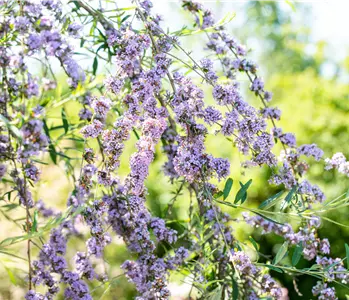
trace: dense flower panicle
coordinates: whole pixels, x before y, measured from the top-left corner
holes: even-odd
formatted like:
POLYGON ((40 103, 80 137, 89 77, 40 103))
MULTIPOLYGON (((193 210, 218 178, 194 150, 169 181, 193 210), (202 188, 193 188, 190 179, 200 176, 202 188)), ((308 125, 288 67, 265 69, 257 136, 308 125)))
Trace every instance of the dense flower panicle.
MULTIPOLYGON (((239 44, 237 40, 225 31, 224 26, 219 26, 213 33, 209 35, 208 49, 215 52, 222 64, 224 73, 230 81, 226 86, 215 84, 213 87, 213 96, 220 105, 232 105, 232 109, 226 113, 221 130, 224 135, 233 137, 235 144, 244 155, 252 155, 252 159, 243 163, 244 166, 256 166, 266 164, 274 168, 277 164, 275 156, 272 152, 273 144, 270 138, 260 140, 259 135, 263 135, 266 128, 266 119, 276 120, 280 120, 281 112, 276 108, 270 108, 265 104, 272 99, 272 93, 264 89, 264 82, 257 74, 257 66, 254 62, 248 61, 245 57, 247 53, 245 47, 239 44), (251 82, 250 88, 262 101, 264 107, 260 110, 261 116, 261 121, 254 108, 245 103, 239 93, 239 88, 234 75, 237 71, 246 73, 248 78, 251 82), (228 54, 229 51, 235 58, 231 59, 228 54)), ((301 176, 307 171, 308 165, 304 162, 299 160, 300 154, 308 156, 312 156, 318 161, 324 153, 315 145, 302 145, 297 149, 298 153, 293 156, 292 161, 284 162, 277 172, 272 172, 274 173, 269 181, 275 184, 284 184, 286 188, 291 188, 297 184, 297 173, 301 176)), ((214 23, 213 14, 199 3, 183 0, 183 7, 188 10, 195 16, 196 20, 200 16, 204 15, 214 23)), ((272 136, 282 142, 284 148, 288 147, 294 149, 296 146, 296 139, 294 135, 290 133, 282 133, 281 129, 275 127, 275 123, 273 122, 272 136)), ((307 197, 311 202, 322 202, 324 199, 324 194, 315 186, 307 189, 298 189, 299 192, 303 191, 307 197)), ((208 69, 212 68, 212 62, 203 60, 202 67, 208 69)), ((201 29, 206 27, 202 24, 197 24, 201 29)))
POLYGON ((277 108, 272 108, 268 107, 261 110, 262 115, 266 118, 271 118, 276 120, 280 120, 281 115, 281 111, 277 108))
POLYGON ((313 287, 312 292, 314 296, 318 296, 318 299, 325 300, 336 300, 338 299, 335 294, 335 291, 333 287, 328 287, 327 283, 324 283, 320 281, 318 281, 316 286, 313 287))
POLYGON ((109 38, 108 39, 109 45, 118 46, 118 50, 116 54, 116 62, 120 70, 121 75, 125 77, 132 77, 135 75, 140 73, 140 65, 141 67, 140 59, 141 53, 145 50, 150 46, 150 40, 147 35, 137 34, 133 30, 130 25, 126 27, 123 27, 119 30, 113 29, 111 33, 112 34, 108 34, 109 38))
POLYGON ((325 196, 324 194, 318 186, 314 184, 315 185, 310 184, 307 180, 303 180, 303 181, 299 183, 299 185, 298 192, 303 195, 307 196, 307 195, 311 197, 304 197, 310 202, 308 203, 317 202, 322 202, 325 200, 325 196))
POLYGON ((252 280, 254 279, 261 283, 261 294, 267 293, 266 294, 271 296, 275 299, 280 299, 282 292, 280 287, 275 280, 270 277, 270 275, 262 275, 261 270, 256 267, 252 263, 250 259, 245 253, 241 251, 237 251, 232 254, 232 260, 240 276, 245 282, 244 284, 248 286, 252 284, 252 280))
MULTIPOLYGON (((53 273, 60 275, 60 281, 69 285, 64 292, 66 299, 76 300, 79 299, 93 299, 89 296, 89 292, 86 282, 81 281, 78 274, 67 270, 68 265, 64 257, 66 250, 66 246, 67 240, 63 233, 64 228, 67 228, 64 223, 57 229, 53 229, 48 243, 43 245, 39 255, 39 260, 33 261, 33 276, 32 280, 35 285, 42 284, 47 285, 48 290, 45 296, 47 299, 51 299, 59 292, 58 281, 50 274, 53 273)), ((29 291, 26 296, 26 299, 31 299, 33 292, 29 291)))
MULTIPOLYGON (((217 206, 215 201, 230 188, 227 183, 223 192, 211 182, 226 179, 229 175, 231 167, 228 159, 213 156, 206 151, 205 141, 212 128, 232 142, 247 159, 241 164, 246 167, 267 165, 272 171, 270 183, 283 186, 303 200, 291 205, 289 209, 308 208, 314 203, 324 201, 325 197, 319 187, 302 178, 309 167, 301 155, 320 160, 324 152, 314 144, 297 145, 295 136, 274 126, 281 117, 281 110, 266 104, 272 100, 272 93, 265 90, 264 80, 258 75, 258 65, 246 57, 248 50, 226 31, 223 25, 216 25, 212 12, 199 3, 183 0, 183 7, 193 14, 197 28, 204 29, 210 28, 206 48, 214 53, 214 59, 203 58, 198 63, 183 49, 193 63, 193 67, 183 62, 203 79, 202 83, 210 86, 216 106, 207 106, 203 87, 180 69, 172 70, 179 60, 169 52, 174 48, 181 50, 179 39, 175 34, 166 33, 161 26, 162 16, 152 14, 152 2, 148 0, 136 1, 135 17, 143 28, 125 18, 120 22, 111 22, 101 7, 97 12, 91 4, 74 8, 73 14, 84 8, 94 21, 92 30, 97 30, 104 41, 97 51, 106 50, 116 69, 115 74, 104 81, 104 88, 98 84, 99 96, 92 96, 95 90, 90 90, 79 96, 72 94, 80 102, 79 121, 68 128, 80 128, 86 144, 81 159, 80 175, 76 179, 74 167, 66 162, 69 172, 74 181, 74 188, 67 201, 69 208, 67 217, 46 206, 42 200, 34 201, 35 194, 30 187, 40 180, 40 172, 35 157, 49 151, 53 161, 56 151, 48 137, 51 130, 63 128, 67 135, 67 120, 62 109, 62 126, 48 128, 42 107, 28 108, 20 101, 24 99, 34 103, 41 101, 46 92, 56 88, 55 76, 49 67, 46 76, 53 76, 41 81, 28 71, 27 61, 31 58, 56 58, 67 75, 70 86, 76 88, 86 81, 86 74, 74 57, 74 51, 69 38, 81 38, 82 25, 63 13, 61 1, 50 0, 32 1, 28 0, 19 5, 13 3, 14 10, 5 15, 0 25, 0 37, 7 42, 0 49, 0 64, 3 70, 0 97, 0 109, 6 124, 0 127, 0 178, 10 176, 20 204, 26 207, 27 219, 25 226, 28 234, 41 225, 29 210, 35 206, 41 218, 54 217, 57 225, 50 232, 48 240, 40 248, 38 258, 32 262, 29 278, 33 284, 45 286, 46 292, 39 294, 30 287, 24 299, 31 300, 54 299, 60 291, 65 299, 91 299, 88 280, 108 281, 107 275, 100 275, 96 268, 103 259, 105 249, 112 241, 112 232, 122 239, 135 260, 126 260, 121 267, 127 279, 135 285, 139 300, 170 299, 168 283, 170 270, 190 270, 194 282, 211 288, 211 280, 230 297, 234 293, 231 282, 239 284, 238 294, 249 299, 271 298, 280 300, 284 295, 278 283, 250 259, 235 236, 230 222, 236 221, 217 206), (146 205, 147 189, 146 182, 161 141, 163 153, 168 159, 161 170, 169 177, 171 183, 181 183, 177 197, 185 189, 197 199, 198 208, 190 202, 189 221, 178 237, 177 231, 166 225, 174 223, 151 214, 146 205), (262 101, 262 108, 256 108, 244 99, 237 77, 238 72, 245 72, 251 84, 249 89, 262 101), (137 139, 134 153, 130 153, 130 173, 123 177, 118 169, 125 145, 133 131, 137 139), (87 234, 85 248, 75 253, 71 271, 68 244, 69 236, 87 234), (19 133, 12 129, 16 113, 22 121, 19 133), (276 142, 281 142, 283 148, 279 160, 273 152, 276 142), (109 119, 118 112, 118 117, 112 126, 109 119), (224 81, 216 68, 217 64, 222 67, 224 81), (97 137, 99 151, 92 148, 97 137), (18 142, 9 139, 17 134, 20 138, 18 142), (188 249, 176 245, 185 243, 188 249), (81 225, 87 230, 77 231, 81 225)), ((325 277, 311 290, 318 299, 336 299, 335 290, 326 283, 335 280, 345 284, 349 283, 349 275, 341 259, 328 257, 330 250, 329 240, 319 238, 317 231, 320 225, 320 218, 308 217, 295 232, 289 223, 282 225, 259 216, 244 215, 244 221, 253 226, 262 228, 263 235, 272 232, 284 238, 291 247, 302 247, 303 258, 314 261, 325 277)), ((326 160, 326 169, 336 168, 342 173, 349 175, 349 164, 343 154, 338 153, 326 160)), ((102 54, 95 57, 91 81, 95 78, 96 67, 95 62, 102 54)), ((81 47, 93 45, 84 38, 81 47)))
POLYGON ((68 26, 67 31, 69 34, 71 36, 75 38, 79 38, 80 36, 81 31, 82 27, 83 26, 77 23, 73 23, 68 26))
POLYGON ((157 218, 152 218, 151 223, 150 221, 150 226, 152 229, 156 237, 159 241, 167 241, 171 244, 175 242, 177 238, 176 233, 177 235, 177 232, 171 229, 168 229, 165 224, 165 222, 163 219, 157 218))
POLYGON ((22 146, 19 150, 19 156, 25 163, 30 157, 38 155, 42 151, 46 150, 48 143, 48 139, 44 132, 43 127, 43 121, 36 119, 31 119, 22 127, 21 131, 23 137, 22 146))
POLYGON ((264 87, 264 82, 260 79, 262 78, 255 78, 252 83, 250 89, 252 90, 250 91, 258 92, 263 91, 264 87))
POLYGON ((110 76, 112 77, 108 77, 105 81, 105 85, 107 90, 112 92, 116 95, 118 95, 120 91, 123 86, 124 82, 116 77, 110 76))
POLYGON ((207 124, 211 125, 221 120, 222 118, 221 112, 213 107, 212 106, 208 106, 204 111, 204 120, 207 124))
POLYGON ((103 131, 104 126, 103 123, 98 120, 92 120, 94 121, 90 124, 83 127, 81 131, 85 138, 95 138, 99 136, 103 131))
POLYGON ((14 189, 15 190, 18 192, 19 203, 26 207, 31 208, 34 206, 34 201, 32 197, 32 193, 29 190, 25 181, 25 179, 18 177, 18 175, 17 173, 13 173, 13 176, 12 176, 16 184, 16 185, 14 189))
POLYGON ((324 153, 320 148, 318 148, 316 144, 312 144, 308 145, 309 144, 305 144, 298 147, 298 151, 299 153, 309 157, 310 156, 314 157, 315 160, 318 161, 321 159, 324 153))
POLYGON ((84 120, 91 121, 93 114, 88 108, 82 108, 79 112, 79 116, 80 120, 84 120))
POLYGON ((25 295, 25 299, 28 300, 43 300, 48 299, 45 296, 41 294, 34 291, 35 290, 31 290, 25 295))
MULTIPOLYGON (((303 250, 303 257, 308 260, 312 260, 316 257, 316 263, 325 269, 327 275, 330 280, 338 279, 345 284, 349 281, 349 275, 343 265, 342 261, 338 258, 334 259, 324 256, 330 254, 330 245, 328 239, 321 239, 317 237, 316 229, 320 226, 319 218, 313 218, 309 220, 309 222, 302 227, 300 227, 298 232, 294 232, 292 228, 289 224, 281 225, 270 221, 258 216, 250 217, 247 213, 243 215, 247 223, 257 228, 259 227, 263 229, 263 233, 274 233, 281 236, 292 245, 302 244, 303 250)), ((317 287, 313 287, 313 295, 318 295, 314 291, 317 287)), ((326 298, 318 298, 321 299, 328 299, 326 298)))
POLYGON ((111 103, 110 99, 104 97, 100 97, 93 100, 91 106, 94 109, 96 118, 103 120, 105 119, 108 112, 110 108, 111 104, 111 103))
POLYGON ((294 135, 295 134, 289 133, 285 133, 283 134, 279 137, 281 142, 285 145, 289 147, 295 147, 296 145, 296 139, 294 135))
POLYGON ((150 118, 146 118, 142 123, 142 131, 143 135, 137 143, 137 147, 138 151, 132 155, 130 160, 131 172, 129 176, 126 180, 130 186, 133 194, 137 195, 141 195, 144 191, 144 182, 148 174, 148 169, 150 164, 154 158, 155 146, 159 141, 162 134, 166 128, 167 124, 164 118, 156 119, 150 118))

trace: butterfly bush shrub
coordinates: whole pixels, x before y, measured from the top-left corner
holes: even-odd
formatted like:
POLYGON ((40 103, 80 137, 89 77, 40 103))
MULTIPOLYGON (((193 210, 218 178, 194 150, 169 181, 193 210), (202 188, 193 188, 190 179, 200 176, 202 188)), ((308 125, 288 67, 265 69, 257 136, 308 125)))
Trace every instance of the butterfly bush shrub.
MULTIPOLYGON (((306 172, 311 167, 303 158, 310 157, 313 164, 322 164, 323 151, 314 144, 297 145, 295 136, 277 126, 282 111, 272 105, 272 92, 266 89, 257 64, 249 59, 247 49, 225 30, 227 18, 217 21, 210 10, 193 1, 181 1, 182 11, 193 20, 177 31, 169 33, 161 17, 153 12, 153 4, 149 0, 131 2, 127 7, 105 7, 82 1, 61 2, 52 0, 32 1, 1 1, 0 45, 1 85, 0 98, 1 120, 0 149, 3 209, 18 210, 22 215, 20 226, 23 231, 21 236, 9 236, 0 243, 0 251, 11 255, 11 248, 20 242, 26 249, 26 265, 23 287, 26 299, 93 299, 94 286, 104 289, 116 279, 110 276, 108 262, 104 260, 105 247, 111 247, 116 237, 121 238, 128 250, 128 258, 120 267, 124 276, 133 284, 137 294, 136 299, 170 299, 169 275, 179 272, 192 287, 188 298, 195 299, 287 299, 287 292, 280 281, 270 276, 269 271, 284 272, 295 278, 300 275, 314 276, 318 280, 311 293, 319 299, 337 299, 335 287, 348 284, 349 274, 345 266, 348 262, 349 248, 346 244, 347 258, 331 257, 329 240, 318 236, 322 213, 347 205, 345 196, 326 202, 323 191, 306 179, 306 172), (52 199, 37 199, 35 191, 42 181, 40 168, 46 163, 64 167, 72 185, 65 212, 52 209, 52 199), (248 191, 253 179, 241 184, 236 194, 232 194, 233 178, 228 177, 232 168, 261 168, 270 169, 269 184, 280 187, 278 192, 256 207, 249 204, 248 191), (153 213, 147 204, 151 199, 147 190, 147 177, 153 172, 161 172, 178 191, 168 204, 168 212, 161 218, 153 213), (250 237, 253 252, 266 259, 259 263, 246 242, 235 237, 233 228, 239 222, 243 222, 265 234, 274 233, 285 241, 274 256, 260 253, 257 242, 250 237), (245 159, 241 165, 231 165, 227 158, 217 157, 207 152, 205 142, 208 136, 213 134, 218 138, 231 142, 245 159), (199 33, 206 40, 199 59, 181 44, 182 37, 199 33), (174 203, 183 194, 189 204, 188 221, 180 222, 171 213, 174 203), (260 106, 252 106, 245 98, 245 93, 237 80, 242 75, 250 82, 249 91, 259 100, 260 106), (137 141, 129 155, 129 174, 122 174, 120 167, 126 150, 135 137, 137 141), (65 95, 59 91, 57 70, 65 72, 70 89, 65 95), (75 116, 71 122, 63 105, 74 101, 80 110, 68 111, 75 116), (61 110, 61 125, 54 125, 50 119, 50 111, 61 110), (313 264, 310 268, 296 268, 301 257, 313 264), (67 242, 75 238, 84 239, 84 246, 71 249, 76 244, 67 242), (109 74, 98 70, 102 64, 114 70, 109 74), (227 211, 239 210, 239 218, 233 219, 227 211), (163 165, 159 170, 153 162, 163 157, 163 165), (89 66, 78 56, 92 56, 89 66), (69 139, 75 146, 71 149, 61 146, 69 139), (214 104, 208 105, 208 98, 214 99, 214 104), (291 218, 296 218, 297 222, 288 223, 291 218), (57 138, 55 131, 63 132, 57 138)), ((348 176, 348 164, 341 152, 325 160, 325 169, 334 168, 348 176)))

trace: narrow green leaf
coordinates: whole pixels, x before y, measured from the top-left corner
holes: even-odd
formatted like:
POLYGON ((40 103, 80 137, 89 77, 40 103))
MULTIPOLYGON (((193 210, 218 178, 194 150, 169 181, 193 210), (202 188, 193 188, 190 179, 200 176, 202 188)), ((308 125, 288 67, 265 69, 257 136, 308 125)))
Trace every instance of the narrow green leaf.
POLYGON ((239 290, 238 285, 235 279, 233 277, 232 282, 233 288, 233 292, 232 296, 233 300, 237 300, 239 295, 239 290))
POLYGON ((216 199, 220 198, 223 194, 223 191, 220 191, 212 196, 216 199))
POLYGON ((7 273, 10 280, 13 285, 17 285, 16 277, 15 276, 10 268, 4 267, 7 273))
POLYGON ((288 248, 288 242, 284 242, 283 244, 278 251, 275 257, 273 264, 275 265, 279 263, 285 256, 287 252, 288 248))
POLYGON ((280 273, 284 273, 282 269, 279 268, 272 265, 265 265, 263 266, 272 270, 280 273))
POLYGON ((286 196, 285 198, 282 206, 281 209, 282 210, 286 209, 289 204, 291 201, 297 188, 298 187, 294 186, 292 188, 286 196))
POLYGON ((257 252, 259 251, 259 248, 257 243, 253 238, 252 236, 249 236, 249 239, 252 244, 257 252))
POLYGON ((295 248, 295 249, 292 256, 292 266, 296 266, 298 263, 300 259, 302 254, 303 248, 301 244, 298 244, 295 248))
POLYGON ((5 251, 0 250, 0 254, 8 255, 9 256, 19 259, 26 261, 27 261, 27 259, 16 255, 12 253, 5 251))
POLYGON ((6 126, 13 135, 20 140, 22 140, 22 135, 20 131, 16 126, 12 125, 8 119, 1 114, 0 115, 0 121, 4 122, 6 126))
POLYGON ((7 212, 8 211, 15 209, 19 207, 19 205, 14 203, 10 203, 12 204, 8 204, 1 206, 1 208, 5 208, 7 212))
POLYGON ((124 23, 127 19, 131 17, 131 15, 125 15, 127 16, 123 17, 121 21, 120 22, 120 23, 124 23))
POLYGON ((93 75, 96 75, 97 70, 98 66, 98 60, 96 55, 93 62, 93 67, 92 65, 93 69, 93 75))
POLYGON ((229 178, 228 178, 225 184, 223 191, 223 200, 227 199, 231 190, 231 189, 233 185, 233 179, 229 178))
POLYGON ((277 221, 266 216, 265 215, 258 212, 254 211, 254 213, 260 216, 269 221, 280 225, 284 225, 284 223, 277 221))
POLYGON ((349 269, 349 247, 347 243, 345 243, 346 256, 347 264, 347 269, 349 269))
POLYGON ((259 205, 259 208, 262 209, 264 208, 265 209, 269 208, 276 204, 276 203, 278 199, 284 192, 285 191, 281 191, 276 194, 270 197, 264 201, 259 205))
POLYGON ((72 1, 72 4, 73 2, 78 10, 80 7, 79 1, 72 1))
POLYGON ((34 212, 33 223, 31 228, 31 232, 35 232, 37 231, 38 223, 38 212, 36 209, 34 212))
POLYGON ((24 235, 20 236, 10 237, 5 239, 0 242, 0 248, 8 246, 30 239, 43 236, 44 234, 63 222, 69 217, 73 217, 83 212, 85 208, 85 206, 79 206, 72 214, 72 211, 73 207, 69 207, 66 211, 65 213, 49 220, 45 225, 41 227, 39 231, 24 235))
POLYGON ((48 149, 49 147, 49 153, 51 158, 55 165, 56 163, 57 165, 57 153, 52 143, 50 143, 48 149))
MULTIPOLYGON (((256 211, 251 211, 255 214, 256 214, 269 221, 280 225, 284 225, 284 223, 279 222, 266 216, 263 214, 256 211)), ((229 207, 238 208, 239 206, 235 204, 233 204, 227 201, 222 201, 215 199, 215 201, 221 204, 229 206, 229 207)))
POLYGON ((252 182, 252 179, 250 179, 246 184, 242 184, 240 181, 240 186, 241 186, 240 190, 237 192, 234 203, 236 204, 237 203, 240 201, 242 201, 242 204, 247 198, 247 191, 252 182))
POLYGON ((67 120, 67 116, 65 111, 64 108, 62 108, 61 113, 62 120, 63 126, 65 133, 69 132, 68 131, 69 125, 67 120))
MULTIPOLYGON (((208 299, 213 300, 219 300, 221 299, 222 291, 222 287, 220 286, 217 288, 213 291, 212 290, 212 294, 211 292, 210 295, 208 299)), ((212 285, 212 282, 211 283, 212 285)))
POLYGON ((198 12, 199 18, 199 27, 201 28, 203 24, 203 13, 201 10, 198 12))

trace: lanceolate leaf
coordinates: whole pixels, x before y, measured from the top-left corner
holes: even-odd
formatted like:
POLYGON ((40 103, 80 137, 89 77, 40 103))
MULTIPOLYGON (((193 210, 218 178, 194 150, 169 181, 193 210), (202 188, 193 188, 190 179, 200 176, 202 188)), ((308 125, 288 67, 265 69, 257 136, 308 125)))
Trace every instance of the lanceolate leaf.
POLYGON ((274 260, 274 264, 277 265, 285 256, 288 250, 288 242, 284 242, 283 244, 278 251, 276 255, 274 260))
POLYGON ((233 277, 232 281, 233 289, 233 294, 232 296, 233 300, 237 300, 239 295, 239 288, 237 283, 235 279, 233 277))
POLYGON ((282 205, 281 210, 287 209, 285 208, 288 206, 292 199, 294 195, 297 188, 297 186, 294 186, 289 192, 286 196, 282 205))
POLYGON ((284 192, 285 191, 281 191, 276 194, 270 197, 259 205, 260 210, 261 209, 264 208, 262 209, 267 209, 271 207, 276 204, 277 201, 284 192))
POLYGON ((247 196, 247 191, 252 182, 252 179, 251 179, 245 184, 243 184, 240 182, 241 187, 239 191, 237 192, 234 203, 236 204, 237 203, 240 201, 243 203, 246 200, 247 196))
POLYGON ((301 245, 302 244, 298 244, 295 248, 295 249, 292 256, 292 266, 296 266, 298 263, 300 259, 302 254, 303 248, 301 245))
POLYGON ((276 266, 265 264, 267 265, 263 265, 263 266, 279 273, 284 273, 284 272, 281 268, 275 267, 276 266))
POLYGON ((69 125, 67 119, 66 113, 64 109, 65 108, 62 108, 61 113, 62 120, 63 126, 65 133, 69 132, 68 131, 69 125))
POLYGON ((347 264, 347 269, 349 269, 349 247, 347 243, 345 245, 346 256, 347 264))
POLYGON ((230 178, 229 177, 225 184, 225 186, 223 192, 223 198, 224 200, 228 198, 230 192, 233 185, 233 180, 230 178))
POLYGON ((253 237, 252 236, 249 236, 249 239, 253 246, 258 253, 259 249, 257 242, 253 239, 253 237))
POLYGON ((96 55, 93 62, 92 71, 93 71, 93 75, 96 75, 97 70, 98 66, 98 60, 96 55))

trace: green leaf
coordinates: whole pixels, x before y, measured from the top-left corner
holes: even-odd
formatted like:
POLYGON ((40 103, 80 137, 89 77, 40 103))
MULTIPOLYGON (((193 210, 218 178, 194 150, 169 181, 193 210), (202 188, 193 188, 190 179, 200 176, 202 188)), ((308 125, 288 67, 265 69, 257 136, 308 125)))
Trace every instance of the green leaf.
POLYGON ((223 191, 220 191, 212 196, 216 199, 220 198, 223 194, 223 191))
POLYGON ((57 165, 57 153, 55 149, 55 148, 52 143, 50 143, 48 149, 49 147, 49 153, 51 158, 55 165, 56 163, 57 165))
POLYGON ((96 75, 97 70, 98 66, 98 60, 96 55, 93 62, 92 70, 93 68, 93 75, 96 75))
POLYGON ((67 116, 65 111, 64 108, 62 108, 61 113, 62 120, 63 126, 65 133, 69 132, 68 131, 69 125, 67 120, 67 116))
POLYGON ((257 252, 259 251, 259 248, 257 243, 253 238, 252 236, 249 236, 249 239, 252 244, 257 252))
MULTIPOLYGON (((10 203, 12 204, 8 204, 1 206, 1 208, 5 208, 7 212, 8 211, 15 209, 19 207, 19 205, 14 203, 10 203)), ((4 195, 5 196, 7 193, 4 195)))
POLYGON ((349 247, 347 243, 345 243, 346 258, 347 262, 347 269, 349 269, 349 247))
POLYGON ((222 288, 220 285, 218 288, 214 290, 209 298, 211 300, 221 300, 222 294, 222 288))
POLYGON ((127 16, 123 17, 121 21, 120 22, 120 23, 124 23, 127 19, 131 17, 131 15, 125 15, 127 16))
POLYGON ((270 218, 271 217, 268 217, 265 215, 258 212, 254 211, 254 213, 260 216, 269 221, 280 225, 284 225, 284 223, 280 222, 270 218))
POLYGON ((72 1, 72 4, 73 2, 78 10, 80 7, 79 1, 72 1))
POLYGON ((50 135, 50 131, 46 122, 46 120, 43 120, 43 127, 46 135, 49 139, 49 148, 48 146, 49 153, 51 158, 55 165, 56 163, 57 165, 57 153, 51 139, 50 135))
POLYGON ((233 300, 237 300, 239 295, 239 290, 238 285, 235 279, 233 277, 232 279, 233 292, 232 296, 233 300))
POLYGON ((286 209, 289 204, 291 201, 297 188, 298 187, 294 186, 292 188, 286 196, 285 198, 282 206, 281 209, 282 210, 286 209))
POLYGON ((0 121, 4 122, 9 131, 17 138, 20 140, 22 140, 22 136, 19 129, 15 126, 11 124, 9 120, 1 114, 0 115, 0 121))
POLYGON ((267 264, 263 266, 272 270, 280 273, 284 273, 285 272, 281 269, 272 265, 270 265, 267 264))
POLYGON ((34 237, 39 237, 43 236, 46 232, 48 232, 53 228, 59 225, 65 221, 69 216, 73 217, 83 212, 85 208, 84 206, 79 206, 72 214, 72 211, 73 207, 69 207, 65 213, 49 220, 39 231, 19 236, 11 237, 5 239, 0 242, 0 248, 12 245, 26 240, 36 238, 34 237))
MULTIPOLYGON (((255 214, 256 214, 269 221, 280 225, 284 225, 284 223, 279 222, 266 216, 263 214, 253 210, 251 211, 255 214)), ((221 204, 226 205, 230 207, 237 208, 239 208, 239 206, 226 201, 222 201, 215 199, 215 201, 221 204)))
POLYGON ((203 24, 203 13, 201 10, 198 12, 199 18, 199 27, 201 28, 203 24))
POLYGON ((247 198, 247 191, 252 182, 252 179, 250 179, 246 184, 242 184, 240 181, 240 186, 241 186, 240 190, 237 192, 234 203, 237 204, 240 200, 242 204, 244 202, 247 198))
POLYGON ((296 266, 298 263, 300 259, 302 254, 303 248, 301 244, 298 244, 295 248, 295 249, 292 256, 292 266, 296 266))
POLYGON ((275 257, 273 264, 275 265, 279 263, 285 256, 287 252, 288 248, 288 242, 284 242, 283 244, 278 251, 275 257))
POLYGON ((38 223, 38 211, 36 210, 35 209, 34 214, 33 223, 31 228, 31 232, 35 232, 37 231, 38 223))
POLYGON ((233 179, 229 178, 228 178, 225 184, 223 191, 223 200, 227 199, 227 196, 228 198, 230 192, 233 185, 233 179))
POLYGON ((27 259, 16 255, 12 253, 5 251, 0 250, 0 254, 8 255, 9 256, 19 259, 26 261, 27 261, 27 259))
POLYGON ((276 194, 270 197, 261 203, 259 206, 260 209, 267 209, 271 207, 276 204, 276 203, 278 199, 284 192, 285 191, 281 191, 276 194))
POLYGON ((11 269, 4 266, 5 269, 11 282, 13 285, 17 285, 17 283, 16 278, 11 269))

